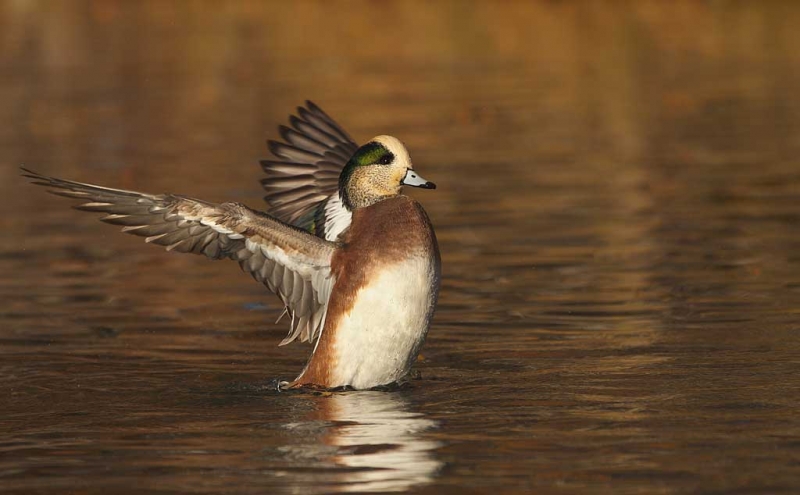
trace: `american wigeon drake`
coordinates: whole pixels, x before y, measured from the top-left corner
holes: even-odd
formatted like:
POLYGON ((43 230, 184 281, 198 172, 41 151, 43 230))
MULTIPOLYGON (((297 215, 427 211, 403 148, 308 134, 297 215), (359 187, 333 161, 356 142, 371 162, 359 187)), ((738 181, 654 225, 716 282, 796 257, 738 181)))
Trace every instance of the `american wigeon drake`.
POLYGON ((290 332, 281 345, 297 340, 312 342, 315 347, 304 369, 296 379, 283 385, 292 388, 307 386, 365 389, 397 382, 409 372, 429 329, 440 286, 440 256, 434 231, 421 204, 400 193, 403 185, 427 188, 436 187, 415 172, 405 146, 393 136, 379 136, 358 148, 346 132, 310 101, 291 118, 292 128, 280 128, 286 143, 269 143, 278 160, 266 160, 261 163, 268 176, 263 182, 271 208, 264 213, 235 202, 216 204, 175 194, 150 194, 109 188, 50 177, 23 168, 24 175, 55 194, 85 200, 76 209, 104 213, 103 222, 124 226, 122 231, 144 237, 146 242, 165 246, 168 251, 202 254, 212 259, 231 259, 239 262, 241 268, 279 296, 291 318, 290 332))

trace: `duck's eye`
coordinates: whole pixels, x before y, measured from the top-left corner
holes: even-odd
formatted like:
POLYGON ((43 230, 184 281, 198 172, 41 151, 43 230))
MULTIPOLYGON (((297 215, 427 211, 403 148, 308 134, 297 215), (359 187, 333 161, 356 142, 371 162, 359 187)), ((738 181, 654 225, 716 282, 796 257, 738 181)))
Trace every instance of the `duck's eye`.
POLYGON ((390 152, 388 152, 380 157, 378 160, 378 163, 383 165, 387 165, 391 164, 394 160, 394 155, 390 152))

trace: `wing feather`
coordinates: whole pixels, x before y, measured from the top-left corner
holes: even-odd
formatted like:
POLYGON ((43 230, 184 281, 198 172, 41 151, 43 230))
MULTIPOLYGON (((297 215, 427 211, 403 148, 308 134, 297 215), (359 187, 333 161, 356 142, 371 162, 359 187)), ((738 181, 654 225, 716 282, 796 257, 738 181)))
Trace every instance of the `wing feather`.
POLYGON ((292 316, 292 327, 281 345, 297 340, 314 341, 321 331, 333 281, 330 265, 336 245, 276 219, 237 203, 215 204, 183 196, 170 194, 155 195, 103 187, 45 176, 23 168, 23 175, 57 195, 84 200, 75 208, 106 214, 100 219, 107 223, 122 226, 123 232, 144 237, 146 242, 164 246, 167 250, 204 255, 212 259, 231 259, 239 262, 241 268, 278 295, 292 316))
POLYGON ((269 141, 269 148, 278 160, 262 160, 261 164, 266 176, 261 182, 266 192, 265 199, 270 205, 269 213, 279 219, 296 225, 329 240, 325 233, 327 221, 324 203, 332 197, 338 196, 338 181, 341 171, 358 147, 348 133, 314 103, 306 101, 306 107, 297 108, 297 116, 290 116, 289 122, 291 127, 281 126, 278 131, 285 142, 269 141), (314 222, 321 219, 321 223, 314 222))

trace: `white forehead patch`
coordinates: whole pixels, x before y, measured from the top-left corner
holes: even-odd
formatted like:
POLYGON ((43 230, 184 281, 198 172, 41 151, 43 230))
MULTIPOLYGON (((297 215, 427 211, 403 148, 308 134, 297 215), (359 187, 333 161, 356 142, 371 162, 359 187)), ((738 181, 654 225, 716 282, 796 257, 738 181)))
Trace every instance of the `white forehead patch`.
POLYGON ((410 156, 406 148, 400 140, 392 136, 382 135, 369 140, 372 142, 376 142, 381 144, 392 153, 396 156, 396 164, 410 168, 412 167, 410 156))

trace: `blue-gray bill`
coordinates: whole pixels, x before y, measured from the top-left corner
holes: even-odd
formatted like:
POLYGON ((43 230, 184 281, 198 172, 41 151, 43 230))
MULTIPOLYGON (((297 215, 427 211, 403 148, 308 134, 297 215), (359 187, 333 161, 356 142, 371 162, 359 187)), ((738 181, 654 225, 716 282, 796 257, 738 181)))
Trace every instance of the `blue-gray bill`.
POLYGON ((401 181, 401 184, 416 187, 427 189, 436 189, 436 185, 432 182, 428 181, 411 169, 406 172, 405 178, 401 181))

